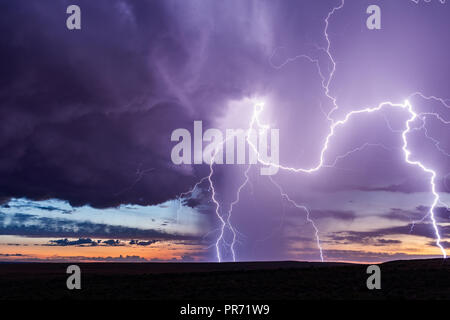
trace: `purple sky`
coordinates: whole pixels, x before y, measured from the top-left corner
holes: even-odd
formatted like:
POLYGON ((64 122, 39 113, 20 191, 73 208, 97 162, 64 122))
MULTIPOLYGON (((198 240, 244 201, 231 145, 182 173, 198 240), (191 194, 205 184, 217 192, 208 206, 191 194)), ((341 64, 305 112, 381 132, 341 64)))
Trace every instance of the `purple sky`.
MULTIPOLYGON (((1 20, 0 81, 0 200, 0 259, 16 254, 34 260, 56 256, 66 259, 106 258, 104 252, 87 251, 85 238, 123 241, 122 255, 136 252, 135 238, 146 242, 148 249, 156 243, 164 243, 150 254, 140 250, 136 259, 217 260, 215 244, 220 228, 207 181, 181 202, 177 198, 210 172, 207 165, 174 165, 171 160, 171 132, 178 128, 192 129, 194 120, 202 120, 204 128, 244 128, 250 120, 253 98, 266 101, 261 118, 280 131, 280 164, 305 168, 316 166, 331 124, 326 115, 333 107, 332 96, 339 107, 330 117, 337 122, 352 110, 375 106, 384 101, 403 103, 408 98, 416 113, 435 113, 424 117, 425 125, 416 120, 408 137, 412 158, 437 171, 436 183, 440 198, 435 214, 444 247, 450 247, 450 213, 445 206, 450 203, 450 142, 449 138, 450 100, 436 101, 412 93, 449 99, 450 4, 437 1, 415 3, 411 0, 385 1, 346 0, 344 6, 329 17, 330 57, 326 51, 325 18, 342 0, 216 1, 196 0, 112 1, 33 1, 17 0, 0 3, 1 20), (79 4, 82 14, 82 30, 66 30, 67 5, 79 4), (373 3, 381 7, 381 30, 366 29, 366 8, 373 3), (335 68, 327 97, 317 66, 328 80, 335 61, 335 68), (53 247, 43 253, 26 248, 31 245, 53 247), (172 245, 178 246, 176 255, 167 254, 172 245), (76 257, 66 249, 77 245, 76 257), (318 62, 312 62, 301 55, 307 55, 318 62)), ((325 155, 325 164, 335 164, 310 175, 280 171, 270 179, 260 175, 258 165, 249 170, 250 182, 243 188, 230 220, 237 233, 236 256, 237 260, 320 260, 314 229, 307 220, 305 210, 296 208, 279 194, 277 183, 294 201, 307 207, 318 229, 325 260, 359 261, 365 262, 441 255, 429 216, 411 229, 411 223, 426 216, 433 201, 428 174, 404 161, 401 133, 410 114, 388 107, 380 112, 359 115, 337 130, 325 155)), ((216 166, 213 178, 222 217, 226 214, 244 178, 245 166, 216 166)), ((219 247, 223 260, 231 260, 232 231, 227 227, 219 247)), ((112 258, 118 257, 119 251, 110 252, 112 258)))

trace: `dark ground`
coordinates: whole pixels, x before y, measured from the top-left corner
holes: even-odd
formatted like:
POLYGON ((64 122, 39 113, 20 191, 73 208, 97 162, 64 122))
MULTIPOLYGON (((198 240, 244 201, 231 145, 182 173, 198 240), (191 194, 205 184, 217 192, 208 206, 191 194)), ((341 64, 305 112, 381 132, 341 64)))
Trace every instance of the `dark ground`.
POLYGON ((250 300, 340 299, 450 299, 450 264, 446 259, 395 261, 381 264, 381 290, 367 290, 366 280, 369 276, 366 272, 367 265, 360 265, 329 263, 289 262, 190 263, 80 263, 82 290, 67 290, 66 285, 66 269, 69 264, 51 263, 0 263, 0 300, 19 299, 93 299, 97 300, 114 299, 153 300, 250 300))

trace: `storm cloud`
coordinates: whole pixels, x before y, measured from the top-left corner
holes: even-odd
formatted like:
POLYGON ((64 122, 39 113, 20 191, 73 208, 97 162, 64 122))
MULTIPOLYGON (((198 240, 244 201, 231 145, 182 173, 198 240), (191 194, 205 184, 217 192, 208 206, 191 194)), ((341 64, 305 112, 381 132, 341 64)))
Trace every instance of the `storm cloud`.
MULTIPOLYGON (((365 24, 368 1, 347 1, 342 9, 330 11, 339 4, 338 0, 215 1, 193 0, 136 1, 130 0, 78 0, 82 15, 82 30, 69 31, 66 27, 68 1, 39 1, 17 0, 0 2, 0 71, 0 203, 8 214, 0 213, 0 234, 30 237, 52 237, 54 246, 94 245, 93 239, 102 239, 105 246, 133 240, 132 246, 147 247, 160 240, 186 240, 200 242, 200 236, 188 236, 184 232, 208 234, 212 255, 221 220, 231 224, 223 229, 224 240, 221 246, 224 260, 231 260, 230 243, 237 237, 236 249, 238 260, 291 259, 289 240, 295 238, 298 246, 314 244, 316 233, 325 239, 323 243, 370 243, 380 246, 399 246, 406 243, 391 236, 410 236, 411 221, 425 218, 431 202, 430 172, 406 162, 402 132, 410 115, 404 108, 356 115, 329 138, 331 119, 338 122, 351 110, 378 105, 382 100, 402 103, 408 98, 417 113, 436 112, 448 122, 450 118, 450 109, 438 101, 410 94, 416 92, 448 98, 449 47, 448 34, 450 19, 440 3, 417 5, 411 1, 384 1, 383 6, 383 29, 368 30, 365 24), (298 168, 314 168, 323 160, 324 167, 310 174, 281 170, 272 178, 292 199, 308 208, 321 231, 315 232, 304 209, 287 202, 273 182, 258 175, 256 166, 248 171, 242 166, 215 166, 214 174, 191 194, 179 197, 211 172, 208 165, 174 165, 171 160, 171 133, 178 128, 190 129, 196 120, 202 121, 204 128, 236 129, 248 126, 253 105, 247 101, 253 97, 266 102, 260 119, 280 132, 279 152, 281 165, 298 168), (25 202, 53 199, 70 204, 67 209, 33 204, 40 215, 32 215, 25 202), (98 221, 75 221, 77 212, 81 208, 98 221), (139 227, 136 211, 153 223, 146 229, 139 227), (141 206, 118 216, 108 209, 141 206), (216 198, 212 202, 209 182, 214 183, 216 198), (24 207, 7 208, 18 198, 24 207), (121 226, 125 216, 135 225, 121 226), (322 153, 325 141, 329 147, 322 153)), ((436 117, 427 116, 410 124, 415 128, 407 136, 412 161, 419 161, 436 172, 436 189, 445 199, 450 191, 448 126, 436 117)), ((430 240, 436 236, 428 219, 415 225, 411 234, 430 240)), ((328 257, 339 259, 354 255, 355 259, 378 258, 365 252, 342 251, 329 252, 328 257)), ((441 202, 435 210, 438 222, 448 222, 448 211, 441 202)), ((449 236, 448 226, 442 225, 439 230, 444 238, 449 236)), ((108 258, 141 261, 141 256, 108 258)), ((379 258, 400 257, 385 255, 379 258)))
MULTIPOLYGON (((214 5, 206 6, 198 21, 188 21, 184 16, 186 10, 195 10, 204 4, 193 2, 188 5, 174 1, 78 1, 83 10, 83 30, 77 33, 69 32, 65 27, 65 2, 42 1, 36 4, 25 1, 3 2, 0 8, 4 17, 0 22, 0 30, 4 36, 1 46, 0 60, 2 72, 0 96, 2 125, 0 131, 0 148, 5 151, 0 162, 0 197, 25 197, 36 200, 54 198, 68 200, 74 207, 87 204, 97 207, 112 207, 128 203, 145 205, 161 203, 188 189, 197 177, 196 168, 177 168, 170 162, 170 134, 175 128, 191 126, 194 119, 202 118, 206 126, 215 107, 224 110, 224 99, 241 98, 252 91, 251 79, 255 76, 254 72, 244 72, 264 58, 255 43, 247 43, 250 38, 242 39, 238 30, 214 23, 214 5), (234 47, 221 46, 217 41, 220 34, 229 41, 234 41, 234 47), (211 77, 209 69, 212 64, 220 74, 221 78, 211 77), (204 49, 209 51, 208 59, 198 57, 204 49), (238 55, 240 60, 221 58, 238 55)), ((252 10, 250 5, 238 5, 244 10, 252 10)), ((225 11, 232 12, 233 8, 223 6, 225 11)))

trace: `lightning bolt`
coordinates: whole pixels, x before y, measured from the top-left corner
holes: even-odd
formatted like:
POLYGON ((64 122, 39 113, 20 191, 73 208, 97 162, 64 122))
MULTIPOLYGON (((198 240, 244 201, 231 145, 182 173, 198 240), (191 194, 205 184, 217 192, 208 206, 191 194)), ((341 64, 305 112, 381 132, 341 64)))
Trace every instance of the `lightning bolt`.
MULTIPOLYGON (((330 51, 331 43, 328 32, 329 24, 329 20, 335 12, 343 8, 346 0, 341 0, 340 5, 333 8, 328 14, 325 20, 325 27, 324 34, 327 45, 325 49, 323 49, 326 53, 331 63, 332 67, 327 80, 325 80, 317 60, 305 55, 300 55, 289 59, 281 65, 276 68, 281 68, 286 64, 300 58, 305 58, 317 65, 322 82, 322 86, 325 91, 325 95, 333 102, 333 107, 327 115, 327 118, 332 121, 329 132, 325 140, 325 142, 320 154, 320 158, 318 164, 311 168, 295 168, 267 162, 261 159, 258 154, 258 162, 264 165, 276 166, 278 169, 287 170, 293 172, 312 173, 317 171, 326 166, 324 159, 325 154, 329 147, 330 141, 334 135, 337 128, 344 125, 355 115, 365 113, 372 113, 381 110, 384 106, 399 107, 407 109, 411 117, 405 124, 405 129, 402 133, 404 158, 405 162, 418 167, 430 175, 430 179, 431 191, 434 197, 432 205, 429 212, 432 222, 436 237, 436 244, 440 249, 444 258, 446 258, 446 252, 440 243, 441 239, 437 225, 434 212, 437 203, 441 202, 439 195, 436 191, 435 178, 436 180, 436 173, 433 169, 428 168, 419 161, 412 161, 410 158, 411 153, 407 148, 408 144, 407 135, 412 130, 410 124, 419 116, 413 109, 408 99, 402 104, 395 104, 389 101, 380 103, 376 108, 366 108, 358 110, 354 110, 346 114, 343 120, 335 121, 331 118, 332 113, 338 109, 337 101, 336 97, 331 96, 329 87, 336 70, 336 64, 330 51)), ((420 92, 416 92, 407 97, 410 98, 418 95, 425 99, 438 101, 448 108, 450 107, 444 99, 433 96, 426 96, 420 92)), ((432 115, 442 122, 446 124, 450 122, 443 119, 436 113, 424 113, 420 115, 432 115)), ((331 166, 335 165, 337 160, 347 156, 352 153, 361 150, 361 147, 348 152, 342 156, 339 156, 331 166)), ((439 141, 433 139, 436 147, 439 151, 444 152, 439 146, 439 141)), ((258 118, 261 111, 255 108, 254 117, 258 118)), ((257 152, 256 146, 247 139, 250 146, 257 152)), ((255 123, 259 123, 259 120, 252 120, 251 124, 255 123)), ((441 0, 442 4, 446 0, 441 0)), ((425 132, 426 136, 429 137, 426 131, 425 132)))
POLYGON ((216 144, 210 165, 210 173, 207 177, 210 186, 211 194, 211 199, 215 206, 215 213, 217 217, 220 222, 219 233, 215 243, 217 260, 221 263, 222 259, 220 248, 222 242, 224 242, 225 229, 227 228, 231 231, 232 235, 232 243, 230 247, 232 253, 232 257, 233 261, 236 261, 236 255, 234 250, 236 239, 236 232, 235 228, 231 225, 231 216, 232 210, 234 205, 239 202, 240 196, 239 196, 241 191, 247 183, 249 179, 248 176, 249 166, 245 172, 245 176, 246 178, 243 184, 239 187, 237 192, 236 199, 231 204, 226 218, 223 217, 221 213, 221 207, 220 203, 217 198, 217 194, 214 185, 213 179, 212 179, 214 172, 214 165, 217 155, 228 139, 233 138, 232 135, 226 139, 222 140, 219 144, 216 144))
POLYGON ((182 199, 192 194, 204 181, 208 181, 211 194, 211 201, 213 202, 215 209, 214 211, 219 221, 220 225, 218 229, 219 234, 215 242, 216 255, 218 262, 222 262, 221 247, 222 242, 225 242, 224 238, 225 232, 227 228, 232 232, 232 243, 230 246, 233 261, 236 261, 235 246, 237 233, 231 222, 231 217, 233 206, 239 202, 240 198, 240 193, 241 191, 249 181, 248 173, 251 167, 250 164, 245 172, 245 180, 241 186, 238 189, 235 200, 231 204, 226 218, 225 219, 221 213, 222 207, 217 197, 217 193, 213 179, 214 172, 214 164, 221 147, 222 149, 224 145, 231 137, 223 140, 216 144, 214 150, 209 166, 209 174, 201 179, 189 190, 180 194, 177 198, 179 202, 179 207, 177 211, 177 216, 182 207, 182 199))
MULTIPOLYGON (((253 112, 248 128, 246 142, 257 156, 257 162, 262 165, 275 167, 279 169, 294 173, 312 174, 325 167, 334 167, 339 160, 344 158, 355 152, 360 151, 369 146, 378 146, 385 149, 389 148, 379 144, 371 144, 367 143, 342 155, 337 157, 333 163, 326 164, 325 157, 332 139, 336 134, 337 130, 349 123, 355 116, 374 113, 388 107, 404 109, 410 117, 405 122, 403 130, 393 130, 385 117, 386 122, 391 131, 401 133, 403 143, 402 148, 405 163, 417 167, 430 176, 430 188, 433 195, 433 201, 427 214, 422 220, 429 215, 434 229, 436 245, 442 253, 443 258, 447 257, 446 252, 441 243, 441 238, 435 216, 435 209, 439 203, 443 203, 437 191, 435 182, 437 174, 433 169, 429 168, 419 161, 411 159, 411 152, 408 148, 408 134, 415 130, 411 125, 416 119, 423 120, 423 125, 420 129, 425 128, 424 116, 433 116, 446 125, 450 122, 445 120, 436 113, 416 113, 409 100, 417 95, 424 99, 438 101, 448 109, 450 106, 446 100, 433 96, 427 96, 419 92, 414 92, 402 103, 394 103, 390 101, 384 101, 374 107, 369 107, 353 110, 347 113, 341 120, 335 121, 331 116, 338 109, 337 98, 331 95, 330 86, 336 71, 336 63, 331 53, 331 43, 328 32, 330 19, 336 12, 344 7, 345 0, 341 0, 340 5, 333 7, 325 19, 324 37, 326 42, 325 48, 318 48, 326 54, 331 65, 331 70, 326 78, 321 71, 319 60, 303 54, 288 59, 281 64, 277 65, 271 62, 276 50, 269 59, 269 63, 276 69, 280 69, 286 65, 298 59, 306 59, 315 64, 322 82, 322 87, 326 96, 332 102, 333 108, 326 114, 327 119, 331 122, 328 133, 324 141, 317 164, 309 168, 300 168, 290 167, 266 161, 261 158, 257 148, 249 138, 251 131, 255 129, 264 130, 270 130, 269 126, 262 123, 259 118, 264 106, 263 102, 255 102, 253 106, 253 112)), ((206 178, 209 182, 211 193, 211 199, 215 206, 215 213, 220 223, 219 234, 215 242, 217 261, 222 262, 220 246, 224 239, 225 228, 228 228, 232 233, 232 242, 230 246, 233 261, 236 261, 235 245, 236 239, 236 231, 230 222, 234 206, 239 202, 241 192, 249 182, 249 172, 251 165, 245 170, 243 183, 237 188, 235 199, 231 204, 225 218, 221 213, 221 205, 217 198, 217 193, 215 189, 213 180, 215 159, 220 147, 227 141, 223 140, 216 148, 210 166, 210 172, 208 176, 203 178, 200 183, 206 178)), ((323 250, 320 243, 319 230, 312 219, 308 208, 295 202, 287 194, 278 183, 269 176, 269 178, 279 191, 282 198, 298 209, 305 211, 307 221, 312 225, 322 261, 324 261, 323 250)), ((435 143, 436 148, 442 151, 437 140, 429 136, 426 130, 425 135, 435 143)), ((420 0, 411 0, 417 4, 420 0)), ((446 0, 440 0, 442 4, 446 0)))
POLYGON ((417 166, 427 173, 431 176, 430 180, 432 195, 433 193, 434 199, 432 205, 429 212, 433 227, 435 232, 436 238, 436 244, 440 249, 444 258, 447 258, 446 252, 440 243, 441 239, 437 225, 434 212, 435 208, 440 201, 439 195, 436 191, 435 178, 436 180, 436 173, 435 171, 424 166, 421 162, 417 161, 412 161, 409 157, 411 153, 407 148, 408 144, 406 136, 411 129, 410 125, 418 116, 413 110, 411 104, 407 100, 404 105, 408 107, 409 114, 410 112, 411 117, 406 123, 406 130, 402 133, 403 143, 403 150, 405 154, 405 161, 410 164, 417 166))
MULTIPOLYGON (((220 213, 220 204, 216 197, 216 193, 212 177, 214 173, 214 169, 213 167, 214 161, 218 153, 218 148, 216 147, 210 166, 210 173, 208 176, 208 180, 210 185, 211 193, 211 198, 214 203, 215 207, 215 213, 221 223, 220 232, 215 244, 218 262, 222 262, 220 251, 220 244, 223 239, 226 225, 227 227, 227 221, 225 220, 220 213)), ((225 142, 222 142, 222 146, 223 144, 225 142)))
POLYGON ((249 184, 249 178, 248 174, 250 169, 251 169, 251 165, 249 165, 245 171, 244 174, 245 179, 242 184, 238 187, 235 200, 230 204, 230 208, 228 212, 227 219, 227 223, 231 230, 233 235, 232 243, 230 249, 232 253, 233 261, 236 261, 236 255, 234 247, 235 247, 236 239, 236 232, 232 226, 231 221, 231 217, 233 209, 233 208, 240 200, 240 194, 242 190, 246 185, 248 182, 249 184))
POLYGON ((347 157, 354 153, 362 151, 368 148, 369 147, 378 147, 388 151, 392 151, 393 149, 382 144, 368 143, 364 143, 364 144, 343 154, 336 157, 334 162, 328 165, 324 165, 324 167, 327 167, 332 168, 336 167, 338 161, 347 157))
MULTIPOLYGON (((401 132, 403 144, 402 148, 405 162, 419 168, 430 176, 430 181, 431 191, 434 197, 429 213, 436 236, 436 244, 440 249, 444 258, 446 258, 446 252, 441 244, 441 237, 439 233, 434 211, 438 203, 441 202, 439 195, 436 190, 435 180, 437 175, 435 171, 427 167, 418 160, 410 160, 411 152, 408 148, 408 142, 407 135, 412 131, 411 124, 420 116, 414 111, 410 102, 407 100, 402 104, 398 104, 388 101, 380 103, 378 106, 371 108, 365 108, 351 111, 345 115, 344 119, 332 123, 329 133, 326 138, 325 142, 320 154, 320 158, 318 164, 310 168, 298 168, 290 167, 266 161, 261 158, 254 143, 247 138, 247 142, 251 148, 253 148, 257 155, 258 162, 263 165, 276 167, 279 169, 297 173, 308 173, 308 174, 316 172, 325 166, 325 154, 329 147, 331 139, 335 135, 336 129, 345 125, 356 115, 373 113, 381 110, 386 107, 399 108, 406 110, 410 117, 405 124, 405 130, 401 132)), ((260 108, 255 107, 254 118, 251 123, 253 127, 253 123, 259 123, 259 115, 261 112, 260 108)))
MULTIPOLYGON (((425 125, 423 127, 425 137, 432 141, 437 150, 445 156, 448 157, 450 157, 450 154, 440 146, 440 141, 434 138, 430 135, 429 134, 427 129, 425 126, 425 125)), ((424 124, 425 124, 425 119, 424 120, 424 124)))
POLYGON ((293 200, 289 197, 287 193, 283 191, 282 187, 277 183, 275 182, 271 176, 269 176, 270 181, 276 186, 280 193, 282 197, 295 207, 298 209, 304 210, 306 213, 306 219, 312 226, 315 232, 315 236, 317 245, 319 249, 320 257, 322 262, 324 262, 323 251, 322 247, 321 246, 319 235, 319 230, 312 219, 310 218, 310 214, 311 215, 309 210, 306 206, 298 204, 293 200))
POLYGON ((332 80, 334 76, 336 69, 336 63, 330 51, 331 47, 331 43, 328 32, 329 24, 329 20, 335 13, 337 11, 343 8, 345 4, 345 0, 342 0, 340 5, 333 8, 328 14, 325 20, 325 26, 324 33, 327 45, 325 51, 331 63, 332 68, 327 81, 326 84, 322 83, 322 85, 325 89, 325 95, 333 102, 333 107, 327 115, 327 119, 331 120, 331 115, 334 111, 338 109, 337 98, 330 95, 330 91, 329 87, 332 80))

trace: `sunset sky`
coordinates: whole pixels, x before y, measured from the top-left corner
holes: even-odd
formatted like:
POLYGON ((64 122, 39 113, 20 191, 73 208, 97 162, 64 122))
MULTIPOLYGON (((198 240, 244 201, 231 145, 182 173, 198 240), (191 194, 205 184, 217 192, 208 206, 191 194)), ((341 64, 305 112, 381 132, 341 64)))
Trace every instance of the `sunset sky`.
POLYGON ((405 109, 388 107, 376 112, 359 114, 337 129, 324 156, 324 167, 312 174, 280 170, 273 176, 260 175, 261 165, 215 165, 212 176, 208 164, 173 164, 171 133, 181 127, 193 132, 194 121, 202 121, 203 129, 247 129, 253 115, 254 101, 264 102, 260 120, 279 131, 279 163, 286 167, 311 168, 317 165, 332 122, 341 120, 352 110, 373 107, 387 100, 402 105, 407 99, 418 116, 407 136, 411 158, 436 172, 435 184, 440 198, 433 213, 444 250, 450 248, 450 58, 450 3, 403 0, 387 1, 343 0, 251 0, 247 1, 165 0, 147 1, 113 0, 82 1, 18 0, 1 2, 0 97, 0 261, 84 261, 88 262, 217 261, 232 261, 234 248, 236 261, 271 260, 296 260, 321 261, 319 245, 326 261, 374 262, 442 256, 429 212, 434 200, 428 172, 405 162, 402 135, 410 115, 405 109), (81 9, 81 30, 66 29, 66 7, 76 3, 81 9), (381 30, 370 30, 366 27, 367 7, 376 3, 381 9, 381 30), (222 227, 212 195, 219 204, 218 213, 227 225, 222 227))

